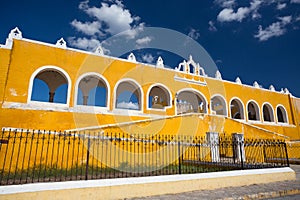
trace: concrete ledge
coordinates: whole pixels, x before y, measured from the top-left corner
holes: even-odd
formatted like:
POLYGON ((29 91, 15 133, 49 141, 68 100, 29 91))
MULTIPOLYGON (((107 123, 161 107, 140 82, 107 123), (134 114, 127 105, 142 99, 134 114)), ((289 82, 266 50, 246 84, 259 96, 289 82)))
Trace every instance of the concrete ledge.
POLYGON ((290 168, 284 168, 260 169, 231 171, 181 175, 170 175, 150 177, 125 178, 100 180, 78 181, 43 183, 38 183, 21 185, 1 186, 0 189, 0 199, 26 199, 30 200, 39 199, 68 199, 72 200, 77 199, 120 199, 156 195, 185 192, 197 190, 208 190, 226 187, 235 187, 256 184, 268 183, 272 182, 290 180, 295 180, 296 176, 294 171, 290 168))

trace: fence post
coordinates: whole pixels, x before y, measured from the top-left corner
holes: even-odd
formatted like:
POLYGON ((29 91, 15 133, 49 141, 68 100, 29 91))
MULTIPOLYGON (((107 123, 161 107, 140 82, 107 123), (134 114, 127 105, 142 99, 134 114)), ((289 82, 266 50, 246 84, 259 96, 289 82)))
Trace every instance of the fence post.
POLYGON ((244 149, 244 141, 242 140, 243 141, 239 141, 239 147, 240 153, 241 165, 241 169, 244 169, 244 154, 245 156, 244 152, 245 154, 244 149))
POLYGON ((85 180, 88 180, 88 172, 89 160, 89 156, 90 142, 90 137, 88 137, 88 141, 87 154, 86 165, 85 180))
POLYGON ((244 145, 244 135, 240 133, 233 133, 232 135, 234 150, 234 158, 241 162, 241 167, 243 170, 244 166, 244 162, 246 161, 244 145))
POLYGON ((287 148, 286 142, 283 142, 285 150, 286 158, 288 168, 290 166, 289 162, 289 158, 287 148))
POLYGON ((211 161, 214 162, 219 162, 220 160, 219 143, 219 133, 213 132, 207 132, 206 134, 208 141, 206 142, 208 142, 210 146, 211 156, 211 161))
POLYGON ((179 174, 181 174, 181 156, 180 145, 180 141, 178 141, 178 163, 179 167, 178 165, 179 174))
POLYGON ((263 151, 263 162, 266 162, 267 158, 265 144, 265 143, 264 141, 262 145, 263 151))
POLYGON ((236 156, 236 145, 234 139, 232 141, 232 149, 233 161, 234 165, 235 164, 237 159, 236 156))

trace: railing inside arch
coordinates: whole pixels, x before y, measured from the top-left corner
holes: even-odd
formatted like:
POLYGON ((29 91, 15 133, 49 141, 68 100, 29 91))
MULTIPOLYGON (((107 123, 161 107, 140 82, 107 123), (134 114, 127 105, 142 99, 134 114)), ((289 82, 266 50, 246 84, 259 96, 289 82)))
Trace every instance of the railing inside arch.
POLYGON ((195 113, 205 113, 204 109, 202 105, 197 107, 194 106, 190 103, 186 101, 180 101, 182 100, 178 101, 176 105, 177 113, 178 114, 195 113))
POLYGON ((206 137, 182 135, 132 135, 124 133, 78 132, 32 131, 14 131, 10 130, 1 132, 0 139, 0 185, 21 184, 39 182, 49 182, 79 180, 102 179, 129 177, 197 173, 255 168, 282 167, 289 165, 285 141, 271 140, 257 140, 245 139, 236 135, 229 137, 220 137, 214 133, 207 133, 206 137))

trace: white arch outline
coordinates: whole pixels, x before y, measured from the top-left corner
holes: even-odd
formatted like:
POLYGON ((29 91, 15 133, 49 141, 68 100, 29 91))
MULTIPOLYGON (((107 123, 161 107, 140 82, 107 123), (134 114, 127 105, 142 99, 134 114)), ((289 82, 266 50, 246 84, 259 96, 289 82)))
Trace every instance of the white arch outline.
POLYGON ((261 113, 262 117, 261 115, 262 121, 262 122, 271 123, 275 123, 275 118, 274 109, 272 105, 268 102, 264 102, 262 105, 261 110, 262 112, 261 113), (273 115, 273 121, 268 122, 270 121, 265 121, 264 116, 264 114, 263 109, 265 105, 267 105, 271 107, 271 112, 273 113, 269 113, 273 115))
POLYGON ((31 76, 29 81, 28 92, 27 103, 31 103, 38 104, 38 103, 42 104, 57 105, 61 105, 65 106, 65 105, 69 106, 71 94, 72 82, 70 77, 68 73, 63 69, 59 67, 51 65, 46 65, 41 67, 40 67, 33 72, 31 76), (66 104, 56 103, 45 102, 33 101, 31 99, 33 83, 34 79, 40 72, 48 70, 48 69, 53 70, 53 69, 63 74, 67 80, 68 83, 67 98, 66 104))
MULTIPOLYGON (((220 94, 213 94, 215 95, 211 96, 210 101, 210 106, 211 104, 211 100, 215 97, 219 97, 225 102, 226 114, 224 115, 218 115, 221 116, 227 116, 228 118, 228 112, 229 114, 228 110, 228 106, 225 98, 220 94)), ((211 109, 210 109, 210 110, 211 115, 213 110, 211 109)))
POLYGON ((163 84, 159 83, 155 83, 151 85, 150 86, 147 91, 146 98, 146 109, 149 110, 156 110, 160 111, 158 110, 165 111, 167 109, 172 107, 172 94, 169 89, 168 87, 163 84), (166 89, 169 95, 169 106, 166 106, 162 109, 149 108, 149 100, 148 100, 150 92, 153 87, 154 87, 156 86, 160 87, 159 86, 165 89, 165 91, 166 89))
POLYGON ((140 112, 142 113, 143 112, 144 98, 144 94, 143 90, 141 86, 136 80, 129 78, 122 78, 124 79, 120 79, 115 85, 114 90, 113 107, 112 110, 118 110, 118 111, 122 110, 122 111, 124 110, 132 112, 136 112, 140 113, 140 112), (141 100, 140 110, 136 110, 122 109, 116 108, 116 97, 117 99, 116 95, 118 86, 123 82, 131 82, 135 84, 139 89, 141 93, 140 102, 141 100))
POLYGON ((205 109, 206 107, 206 113, 203 114, 207 114, 209 113, 208 110, 208 103, 207 99, 205 95, 199 91, 193 88, 184 88, 179 90, 178 90, 175 95, 176 96, 174 100, 175 104, 174 103, 175 107, 175 115, 177 115, 177 97, 179 93, 186 91, 190 91, 198 93, 198 94, 204 98, 206 104, 205 109))
POLYGON ((230 118, 235 120, 246 121, 245 110, 245 106, 243 102, 239 97, 235 96, 231 98, 229 102, 229 107, 230 109, 228 109, 229 115, 230 118), (234 99, 235 101, 235 99, 239 101, 242 105, 243 113, 243 119, 238 119, 232 118, 231 112, 231 104, 234 99))
POLYGON ((81 106, 85 106, 83 105, 77 105, 78 99, 78 87, 80 82, 84 77, 91 76, 95 76, 102 80, 106 84, 107 94, 106 106, 104 107, 97 106, 93 106, 93 107, 100 108, 105 108, 109 109, 110 97, 110 87, 109 83, 106 78, 102 75, 96 72, 88 72, 79 76, 76 82, 74 90, 74 107, 81 106))
POLYGON ((278 104, 276 107, 276 122, 279 124, 289 124, 289 122, 288 113, 286 109, 282 104, 278 104), (282 107, 284 109, 287 122, 278 122, 277 108, 279 107, 282 107))
POLYGON ((249 100, 248 101, 246 105, 246 109, 247 113, 246 112, 247 121, 254 122, 262 122, 261 113, 260 106, 259 105, 255 100, 251 99, 249 100), (259 119, 257 120, 249 120, 248 111, 248 107, 249 103, 251 103, 252 101, 255 105, 256 103, 256 105, 258 109, 258 115, 259 119))

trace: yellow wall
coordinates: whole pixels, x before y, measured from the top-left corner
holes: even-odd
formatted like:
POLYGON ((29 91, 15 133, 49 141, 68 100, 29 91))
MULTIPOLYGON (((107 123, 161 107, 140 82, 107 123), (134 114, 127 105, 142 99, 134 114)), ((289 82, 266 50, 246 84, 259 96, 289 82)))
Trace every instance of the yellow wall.
POLYGON ((99 128, 91 129, 86 129, 92 131, 103 131, 106 133, 112 132, 121 133, 140 135, 155 135, 159 134, 166 135, 178 135, 197 136, 204 137, 207 132, 216 132, 220 134, 220 136, 231 136, 232 133, 244 133, 246 138, 251 138, 256 139, 260 138, 275 139, 287 139, 284 136, 271 131, 247 124, 248 123, 241 123, 238 121, 218 116, 212 116, 200 114, 186 114, 188 115, 170 117, 165 119, 151 120, 143 120, 139 122, 135 122, 128 124, 111 126, 107 127, 104 126, 99 128))
POLYGON ((2 105, 4 95, 4 91, 6 86, 6 83, 8 72, 10 57, 10 53, 11 51, 7 49, 1 49, 0 47, 0 103, 1 103, 0 105, 2 105))
MULTIPOLYGON (((291 98, 289 94, 284 94, 267 90, 202 76, 196 76, 168 69, 163 69, 103 56, 99 56, 73 50, 60 48, 25 40, 18 40, 14 39, 12 50, 0 49, 0 64, 1 68, 0 87, 1 91, 0 98, 4 95, 0 115, 0 127, 11 127, 29 129, 39 129, 62 130, 119 123, 151 118, 159 116, 175 116, 175 97, 177 92, 186 88, 191 88, 198 91, 206 98, 208 105, 208 114, 210 114, 210 100, 212 96, 218 94, 225 98, 227 106, 228 117, 230 117, 230 99, 237 97, 243 102, 245 115, 247 111, 247 101, 254 100, 259 105, 261 121, 257 122, 251 122, 247 125, 247 118, 241 122, 234 120, 223 118, 218 122, 217 117, 192 117, 192 121, 183 126, 182 133, 187 133, 196 122, 196 130, 202 134, 213 129, 230 134, 234 132, 242 132, 253 137, 269 137, 269 132, 256 128, 257 127, 288 136, 292 140, 300 138, 299 130, 300 112, 300 99, 291 98), (36 108, 28 102, 28 92, 31 75, 42 66, 56 66, 66 71, 71 80, 71 89, 69 105, 59 110, 40 107, 36 108), (95 72, 100 74, 108 80, 110 93, 109 106, 104 111, 85 113, 80 113, 74 110, 75 87, 79 77, 87 72, 95 72), (143 101, 142 112, 129 114, 116 113, 114 107, 115 94, 114 93, 117 82, 125 77, 135 80, 141 87, 143 92, 143 101), (150 86, 156 83, 164 84, 170 91, 172 96, 172 106, 164 110, 155 110, 147 109, 147 93, 150 86), (270 103, 274 111, 275 123, 263 123, 262 118, 262 105, 266 102, 270 103), (277 124, 276 107, 279 103, 287 109, 288 124, 277 124), (189 82, 175 81, 175 76, 191 80, 206 82, 206 86, 189 82)), ((178 127, 186 118, 176 118, 177 122, 172 119, 164 120, 166 133, 171 134, 175 132, 181 132, 178 127)), ((154 131, 148 129, 143 125, 142 130, 154 131)), ((47 103, 45 107, 51 107, 52 103, 47 103)))
POLYGON ((291 98, 292 104, 293 102, 292 106, 295 117, 295 124, 297 127, 298 133, 298 137, 297 137, 299 140, 300 136, 300 99, 298 98, 291 98))

